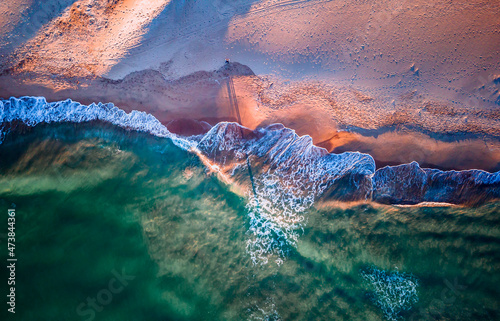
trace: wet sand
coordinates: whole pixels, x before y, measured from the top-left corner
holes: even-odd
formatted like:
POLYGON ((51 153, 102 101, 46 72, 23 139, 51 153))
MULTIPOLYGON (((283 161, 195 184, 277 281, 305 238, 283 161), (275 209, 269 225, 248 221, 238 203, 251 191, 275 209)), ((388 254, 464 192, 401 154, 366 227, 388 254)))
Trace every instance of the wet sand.
POLYGON ((132 110, 142 110, 151 113, 176 134, 189 136, 205 133, 215 124, 222 121, 234 121, 252 129, 279 122, 300 134, 311 136, 315 144, 332 152, 358 151, 372 155, 379 167, 417 161, 423 166, 448 170, 453 169, 459 170, 476 168, 491 171, 500 171, 499 115, 497 111, 486 112, 475 115, 469 111, 452 109, 413 97, 403 98, 397 107, 383 107, 383 98, 366 95, 351 88, 332 87, 321 83, 294 82, 286 84, 274 82, 268 78, 256 76, 251 69, 238 63, 229 63, 214 71, 201 71, 173 80, 168 79, 158 70, 148 70, 133 73, 120 80, 111 80, 106 78, 73 80, 73 88, 56 91, 47 87, 29 83, 30 75, 23 77, 6 75, 0 76, 0 97, 21 96, 27 93, 44 96, 50 101, 70 99, 86 104, 94 102, 111 102, 128 112, 132 110))
POLYGON ((38 84, 30 84, 30 74, 12 76, 7 74, 0 77, 0 97, 7 98, 11 96, 38 95, 46 97, 48 101, 71 99, 86 104, 94 102, 111 102, 128 112, 132 110, 142 110, 151 113, 173 132, 180 135, 195 135, 205 133, 215 124, 222 121, 235 121, 251 129, 279 122, 295 130, 298 134, 311 136, 315 144, 332 152, 357 151, 373 155, 378 167, 418 161, 422 166, 448 170, 453 169, 459 170, 476 168, 491 171, 500 171, 499 110, 493 110, 476 113, 463 109, 456 109, 417 97, 403 97, 396 106, 384 105, 384 97, 370 96, 352 88, 330 86, 320 82, 295 82, 281 83, 272 79, 255 75, 249 67, 233 62, 212 71, 201 71, 176 79, 168 79, 159 70, 146 70, 133 73, 120 80, 112 80, 104 78, 90 79, 70 79, 73 87, 57 91, 38 84))

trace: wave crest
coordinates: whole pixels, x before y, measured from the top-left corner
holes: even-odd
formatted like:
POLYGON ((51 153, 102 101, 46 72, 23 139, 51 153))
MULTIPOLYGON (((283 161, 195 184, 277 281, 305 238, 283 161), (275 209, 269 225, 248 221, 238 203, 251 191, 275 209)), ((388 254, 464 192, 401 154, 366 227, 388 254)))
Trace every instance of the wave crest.
MULTIPOLYGON (((275 125, 251 131, 235 123, 220 123, 212 128, 200 141, 197 148, 209 158, 218 162, 224 168, 239 163, 238 172, 230 171, 238 179, 250 179, 252 187, 247 208, 249 213, 251 238, 248 242, 247 247, 255 263, 266 264, 273 255, 278 263, 287 254, 289 247, 295 245, 306 221, 304 214, 325 191, 337 185, 340 180, 351 175, 362 175, 368 180, 375 170, 375 163, 371 156, 359 153, 330 154, 324 149, 313 145, 312 139, 308 136, 299 136, 292 130, 279 125, 275 125)), ((360 186, 353 180, 347 189, 353 193, 345 192, 351 196, 356 191, 364 200, 370 196, 371 188, 367 183, 363 193, 359 193, 360 186)), ((349 184, 342 182, 344 186, 349 184)))
MULTIPOLYGON (((83 105, 70 99, 56 102, 48 102, 42 97, 20 97, 0 101, 0 121, 2 125, 19 121, 31 127, 41 123, 104 121, 128 129, 149 133, 156 136, 169 138, 180 148, 202 154, 215 164, 218 169, 249 188, 247 209, 250 220, 250 237, 247 247, 255 263, 267 263, 272 256, 279 263, 298 239, 307 220, 305 213, 312 207, 317 199, 322 198, 344 201, 369 200, 391 204, 416 204, 422 202, 443 202, 459 204, 475 204, 500 197, 500 172, 490 173, 479 170, 457 171, 442 171, 435 169, 422 169, 416 162, 397 166, 388 166, 375 171, 375 162, 370 155, 354 152, 338 154, 328 153, 325 149, 315 146, 310 136, 298 136, 294 131, 279 124, 252 130, 235 123, 222 122, 214 126, 204 135, 185 138, 173 134, 151 114, 139 111, 126 112, 110 103, 83 105)), ((0 144, 7 131, 5 126, 0 128, 0 144)))

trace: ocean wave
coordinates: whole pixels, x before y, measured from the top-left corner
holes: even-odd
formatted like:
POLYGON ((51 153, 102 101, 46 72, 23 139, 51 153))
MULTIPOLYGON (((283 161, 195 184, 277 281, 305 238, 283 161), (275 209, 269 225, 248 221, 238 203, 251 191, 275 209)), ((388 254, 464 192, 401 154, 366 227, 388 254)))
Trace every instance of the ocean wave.
POLYGON ((325 149, 315 146, 310 136, 298 136, 294 131, 279 124, 252 130, 235 123, 222 122, 214 126, 204 135, 183 138, 173 134, 151 114, 139 111, 127 113, 110 103, 83 105, 70 99, 56 102, 48 102, 42 97, 23 97, 0 100, 0 143, 7 131, 6 123, 21 122, 31 127, 41 123, 104 121, 125 128, 171 139, 178 147, 205 156, 220 172, 249 187, 247 208, 250 224, 247 248, 255 263, 267 263, 272 257, 279 264, 290 248, 295 245, 307 221, 306 213, 319 198, 347 201, 369 200, 392 204, 416 204, 422 202, 444 202, 458 204, 472 204, 500 197, 500 172, 490 173, 478 170, 460 171, 442 171, 435 169, 423 169, 416 163, 385 167, 375 171, 375 163, 371 155, 354 152, 338 154, 328 153, 325 149))
MULTIPOLYGON (((295 246, 306 221, 305 213, 324 192, 335 187, 339 181, 354 174, 363 176, 367 182, 376 169, 373 158, 369 155, 355 152, 339 154, 329 154, 325 149, 315 146, 309 136, 299 136, 292 130, 276 124, 253 131, 246 129, 235 123, 220 123, 213 127, 199 142, 197 148, 209 158, 217 162, 223 167, 233 164, 240 164, 239 173, 233 173, 233 176, 251 177, 252 190, 247 207, 250 218, 250 231, 253 237, 248 242, 248 249, 252 256, 254 263, 266 264, 273 255, 278 264, 287 253, 290 246, 295 246)), ((347 195, 358 194, 365 200, 370 196, 371 185, 365 184, 364 192, 360 193, 360 183, 353 179, 351 183, 342 181, 342 185, 352 192, 347 195)))
POLYGON ((373 177, 373 200, 380 203, 399 204, 416 204, 424 202, 435 202, 457 204, 476 204, 485 202, 489 200, 500 198, 500 171, 495 173, 491 173, 480 170, 448 171, 443 171, 436 169, 421 168, 417 162, 411 162, 413 163, 396 166, 390 166, 378 169, 373 177))
MULTIPOLYGON (((178 138, 177 136, 169 132, 167 128, 152 115, 141 111, 133 111, 128 113, 110 103, 93 103, 89 105, 84 105, 69 99, 63 101, 51 102, 47 102, 44 97, 32 97, 27 96, 19 98, 11 98, 7 100, 0 100, 0 123, 10 123, 15 121, 19 121, 29 126, 34 126, 41 123, 49 123, 70 122, 79 123, 97 120, 105 121, 123 128, 144 132, 160 137, 169 137, 175 144, 184 149, 188 149, 194 146, 194 143, 188 140, 178 138)), ((0 131, 0 143, 6 133, 3 127, 0 131)))

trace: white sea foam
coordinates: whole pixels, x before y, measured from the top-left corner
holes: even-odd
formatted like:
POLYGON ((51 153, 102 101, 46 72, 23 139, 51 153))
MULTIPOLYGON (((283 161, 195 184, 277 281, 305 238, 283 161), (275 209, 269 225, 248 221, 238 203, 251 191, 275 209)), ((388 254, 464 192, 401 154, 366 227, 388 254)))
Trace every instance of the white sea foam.
MULTIPOLYGON (((48 103, 44 97, 21 97, 0 101, 0 123, 4 124, 18 121, 30 126, 45 123, 72 122, 77 123, 100 120, 128 129, 149 133, 156 136, 169 138, 178 146, 186 150, 196 149, 198 145, 206 147, 208 141, 212 141, 213 147, 220 151, 227 150, 233 151, 238 159, 250 154, 261 156, 268 153, 274 167, 265 173, 259 173, 254 182, 254 189, 256 193, 249 198, 248 208, 251 226, 250 231, 256 238, 249 243, 249 250, 255 262, 266 262, 269 255, 277 252, 281 258, 285 253, 286 247, 295 244, 305 219, 301 214, 314 203, 314 199, 326 186, 324 182, 332 177, 326 175, 322 181, 317 178, 330 172, 324 168, 327 163, 323 160, 318 162, 318 158, 327 155, 326 151, 313 146, 309 138, 300 138, 293 132, 289 130, 278 135, 274 132, 265 133, 265 139, 255 144, 240 148, 242 143, 241 137, 236 137, 223 131, 211 130, 199 144, 192 140, 181 138, 173 134, 151 114, 138 111, 127 113, 112 104, 95 104, 85 105, 69 100, 48 103), (307 164, 292 163, 287 158, 299 152, 307 164), (286 173, 288 169, 293 169, 292 173, 286 173), (272 146, 264 143, 274 142, 272 146), (313 161, 314 165, 309 167, 313 161)), ((227 127, 228 124, 222 123, 218 127, 227 127)), ((2 130, 0 138, 5 134, 2 130)), ((210 152, 205 147, 204 152, 210 152)))
MULTIPOLYGON (((105 121, 123 128, 144 132, 160 137, 168 137, 178 146, 186 150, 196 145, 188 140, 182 139, 169 132, 167 128, 153 116, 145 112, 135 111, 128 113, 110 103, 104 104, 100 103, 96 104, 84 105, 69 99, 62 101, 48 103, 44 97, 22 97, 20 98, 12 98, 0 101, 0 123, 7 123, 15 121, 20 121, 27 125, 32 126, 42 123, 70 122, 79 123, 97 120, 105 121)), ((0 129, 0 140, 3 139, 4 131, 0 129)))
MULTIPOLYGON (((339 179, 353 173, 370 176, 376 170, 372 156, 359 153, 329 154, 325 149, 316 147, 309 136, 299 136, 291 129, 275 125, 265 128, 259 129, 251 135, 245 133, 237 123, 222 123, 213 127, 203 138, 198 146, 200 150, 223 164, 230 163, 246 163, 247 170, 253 172, 252 189, 248 196, 249 200, 247 207, 250 219, 250 230, 251 236, 247 243, 247 249, 255 264, 267 264, 272 257, 279 265, 286 255, 289 248, 295 246, 307 220, 305 214, 319 196, 339 179)), ((366 191, 364 197, 368 197, 370 193, 366 191)))
POLYGON ((307 221, 305 214, 313 205, 318 197, 338 179, 349 172, 349 168, 342 167, 340 162, 334 163, 330 166, 321 166, 329 164, 319 157, 309 155, 299 154, 303 157, 299 160, 288 155, 293 162, 284 161, 277 167, 271 166, 264 172, 255 176, 253 194, 248 195, 250 200, 247 205, 251 226, 250 230, 254 237, 248 241, 247 246, 255 263, 267 264, 270 255, 277 255, 278 264, 285 257, 290 246, 295 246, 307 221))
MULTIPOLYGON (((127 113, 112 104, 97 104, 85 105, 69 100, 48 103, 44 97, 21 97, 0 101, 0 123, 9 123, 18 121, 30 126, 42 123, 73 122, 77 123, 100 120, 128 129, 149 133, 156 136, 169 138, 178 146, 186 150, 199 148, 206 154, 210 154, 213 150, 222 151, 230 151, 238 158, 242 159, 248 155, 255 155, 259 157, 266 156, 272 164, 266 172, 257 174, 253 182, 255 194, 249 197, 248 209, 250 220, 250 231, 255 237, 247 246, 255 262, 267 263, 269 255, 278 254, 278 262, 284 256, 287 246, 293 246, 297 240, 305 219, 302 213, 314 203, 314 198, 319 195, 347 164, 340 158, 336 161, 327 160, 328 154, 325 150, 313 146, 310 137, 298 137, 293 131, 286 129, 277 131, 269 130, 260 132, 263 139, 246 145, 242 138, 231 134, 226 130, 228 126, 240 126, 235 124, 223 123, 219 124, 203 137, 199 143, 192 140, 181 138, 173 134, 151 114, 138 111, 127 113), (301 159, 297 159, 298 154, 301 159)), ((217 161, 225 163, 225 159, 217 161)))
POLYGON ((411 309, 414 304, 418 302, 418 296, 417 289, 419 285, 417 279, 411 274, 396 271, 392 272, 383 271, 373 267, 365 271, 361 271, 362 278, 366 281, 371 292, 371 298, 376 305, 380 307, 385 316, 388 320, 395 321, 401 319, 400 313, 411 309))
POLYGON ((265 301, 260 304, 255 305, 253 313, 250 314, 249 320, 262 321, 278 321, 282 320, 282 319, 278 312, 275 304, 273 299, 268 297, 265 301))
MULTIPOLYGON (((227 174, 233 176, 246 166, 249 174, 256 162, 258 168, 251 179, 252 186, 247 207, 250 223, 250 238, 246 246, 255 264, 266 264, 272 257, 279 265, 286 255, 288 248, 295 245, 307 220, 305 213, 324 192, 336 184, 339 179, 348 178, 340 194, 355 194, 356 200, 380 197, 414 194, 417 201, 420 196, 413 193, 414 186, 425 185, 421 176, 430 177, 438 182, 444 177, 448 180, 446 186, 437 185, 428 191, 423 201, 446 201, 465 181, 470 185, 467 197, 474 196, 476 185, 481 188, 489 187, 487 197, 497 197, 500 193, 500 172, 492 174, 482 171, 445 172, 438 170, 421 169, 415 164, 404 165, 381 169, 375 174, 375 163, 370 155, 354 152, 338 154, 328 153, 325 149, 314 146, 310 136, 299 136, 292 130, 280 125, 272 125, 253 132, 235 123, 220 122, 203 136, 190 139, 179 137, 172 133, 152 115, 141 111, 126 112, 111 104, 95 104, 85 105, 69 100, 48 103, 44 97, 20 97, 0 101, 0 124, 18 121, 31 126, 42 123, 104 121, 127 129, 149 133, 156 136, 169 138, 182 149, 204 154, 217 166, 228 164, 232 167, 227 174)), ((5 133, 5 128, 0 128, 0 144, 5 133)), ((477 193, 484 193, 479 188, 477 193)))

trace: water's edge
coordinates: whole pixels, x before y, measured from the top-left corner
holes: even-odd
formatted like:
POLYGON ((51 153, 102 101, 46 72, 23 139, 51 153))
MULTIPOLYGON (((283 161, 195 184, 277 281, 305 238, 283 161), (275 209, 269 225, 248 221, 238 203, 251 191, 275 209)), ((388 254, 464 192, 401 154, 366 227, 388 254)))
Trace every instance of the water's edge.
MULTIPOLYGON (((475 169, 459 171, 443 171, 436 169, 421 168, 416 162, 395 166, 389 166, 376 170, 374 160, 370 155, 357 152, 347 152, 340 154, 328 153, 325 149, 315 146, 308 135, 300 137, 294 131, 279 124, 257 129, 253 131, 236 123, 220 122, 213 127, 204 135, 185 138, 171 133, 161 122, 152 115, 141 111, 134 111, 127 113, 111 103, 85 105, 69 100, 48 103, 44 97, 25 97, 0 100, 0 143, 9 130, 7 125, 17 121, 31 127, 41 123, 72 122, 77 123, 99 120, 107 122, 120 127, 171 139, 178 147, 207 157, 217 171, 224 171, 230 176, 237 176, 242 171, 248 173, 246 164, 250 165, 250 159, 264 173, 270 173, 279 180, 285 180, 287 186, 292 186, 297 189, 288 192, 306 199, 307 207, 320 196, 330 200, 350 201, 369 200, 386 204, 417 204, 423 202, 431 202, 473 205, 500 198, 500 171, 493 173, 475 169)), ((267 180, 264 185, 271 186, 267 180)))

